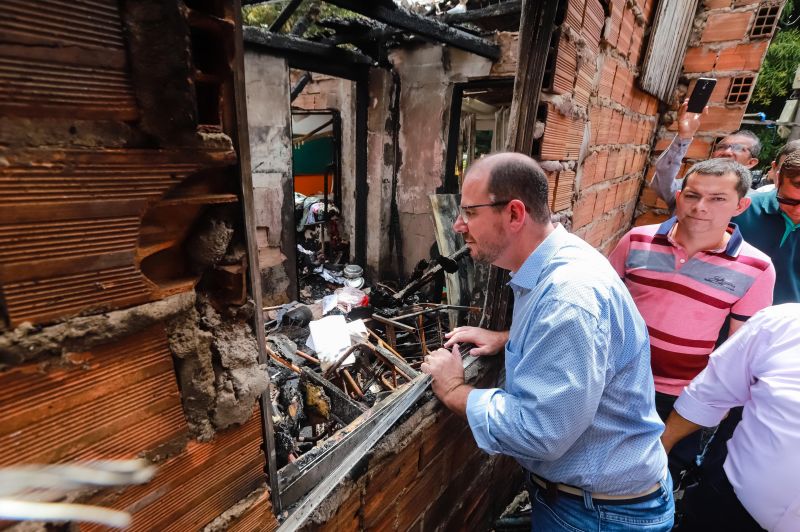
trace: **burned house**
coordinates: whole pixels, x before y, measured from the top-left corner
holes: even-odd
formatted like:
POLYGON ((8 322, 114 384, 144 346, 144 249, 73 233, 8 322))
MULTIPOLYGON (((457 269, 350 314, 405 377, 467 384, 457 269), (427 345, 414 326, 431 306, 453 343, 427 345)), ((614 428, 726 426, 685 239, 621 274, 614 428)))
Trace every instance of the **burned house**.
MULTIPOLYGON (((54 499, 130 512, 132 530, 268 530, 277 528, 406 530, 487 529, 521 487, 521 472, 512 460, 479 452, 465 422, 440 408, 417 369, 420 356, 441 343, 442 330, 470 319, 501 327, 509 304, 498 275, 462 259, 460 271, 404 292, 415 273, 433 277, 463 245, 448 231, 460 178, 469 162, 489 150, 512 149, 534 154, 549 174, 551 209, 565 226, 606 253, 629 227, 666 214, 642 184, 673 129, 675 103, 702 74, 720 78, 709 116, 688 155, 699 160, 709 154, 716 139, 738 127, 783 2, 764 1, 563 0, 559 2, 469 1, 463 13, 446 13, 440 4, 420 13, 386 2, 329 1, 355 16, 326 18, 291 0, 269 27, 244 26, 240 3, 225 0, 25 2, 5 0, 0 8, 0 467, 139 458, 158 467, 151 481, 131 486, 71 488, 54 499), (338 286, 370 290, 372 308, 356 343, 322 368, 319 345, 306 349, 310 321, 323 317, 315 302, 338 286), (313 39, 302 24, 320 28, 313 39), (327 270, 335 281, 317 280, 327 270), (310 305, 283 307, 298 299, 310 305)), ((465 359, 474 382, 489 386, 499 380, 499 363, 465 359)), ((1 527, 22 530, 51 527, 7 521, 1 527)), ((78 529, 101 529, 97 523, 81 522, 78 529)))

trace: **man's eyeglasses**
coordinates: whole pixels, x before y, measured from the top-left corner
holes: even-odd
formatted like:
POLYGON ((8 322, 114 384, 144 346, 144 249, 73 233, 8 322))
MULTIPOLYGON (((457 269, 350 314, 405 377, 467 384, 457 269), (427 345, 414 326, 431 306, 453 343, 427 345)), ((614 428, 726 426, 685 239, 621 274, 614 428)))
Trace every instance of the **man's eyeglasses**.
POLYGON ((464 223, 469 223, 469 219, 471 216, 470 210, 475 209, 482 207, 491 207, 504 205, 508 204, 512 200, 505 200, 501 201, 497 201, 489 203, 470 205, 463 205, 459 206, 459 215, 464 223))
POLYGON ((714 151, 717 152, 723 152, 727 150, 730 150, 735 153, 750 152, 750 147, 744 144, 734 143, 722 143, 717 145, 714 151))
POLYGON ((777 201, 782 204, 790 206, 796 206, 800 205, 800 199, 784 198, 786 197, 777 196, 777 201))

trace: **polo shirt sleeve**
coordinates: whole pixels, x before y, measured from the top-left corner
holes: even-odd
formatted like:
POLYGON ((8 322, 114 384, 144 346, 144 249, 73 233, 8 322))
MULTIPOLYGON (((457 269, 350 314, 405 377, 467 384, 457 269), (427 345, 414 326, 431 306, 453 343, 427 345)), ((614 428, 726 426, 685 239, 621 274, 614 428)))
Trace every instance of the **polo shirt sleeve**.
POLYGON ((507 389, 472 390, 468 397, 466 413, 470 427, 479 448, 491 454, 500 453, 524 460, 553 461, 562 456, 587 429, 595 417, 607 378, 608 356, 608 326, 580 306, 552 299, 540 307, 537 319, 528 323, 525 334, 508 342, 505 355, 519 361, 507 383, 507 389))
POLYGON ((745 321, 762 309, 772 305, 776 274, 773 264, 770 261, 767 266, 757 275, 756 279, 744 296, 735 303, 731 308, 731 317, 740 321, 745 321))
POLYGON ((754 381, 753 368, 753 355, 756 349, 751 349, 759 325, 749 321, 742 329, 711 354, 707 367, 684 389, 673 407, 682 417, 701 426, 710 427, 718 425, 731 408, 743 405, 750 397, 750 388, 754 381))
POLYGON ((630 244, 631 240, 630 238, 631 232, 627 232, 622 238, 611 253, 608 258, 609 261, 619 277, 623 279, 625 278, 626 270, 625 266, 628 254, 630 250, 630 244))

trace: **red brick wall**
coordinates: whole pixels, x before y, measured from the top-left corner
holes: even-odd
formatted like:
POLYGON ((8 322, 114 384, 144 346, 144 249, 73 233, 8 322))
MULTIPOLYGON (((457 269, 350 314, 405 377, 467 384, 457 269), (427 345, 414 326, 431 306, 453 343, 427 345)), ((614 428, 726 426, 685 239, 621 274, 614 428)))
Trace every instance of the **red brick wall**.
MULTIPOLYGON (((733 78, 743 76, 756 77, 769 44, 769 36, 751 38, 750 34, 756 14, 761 4, 756 0, 705 0, 698 11, 683 65, 683 78, 676 89, 670 112, 664 114, 654 147, 651 162, 668 146, 676 133, 675 110, 678 105, 693 88, 698 77, 712 77, 719 80, 709 102, 709 111, 691 145, 684 163, 684 171, 690 164, 710 157, 715 140, 738 129, 749 100, 749 95, 742 103, 726 103, 733 78)), ((655 223, 665 219, 668 215, 664 202, 658 199, 652 191, 645 189, 641 194, 636 225, 655 223)), ((651 178, 653 171, 649 169, 647 179, 651 178)))
POLYGON ((602 251, 608 252, 630 226, 640 189, 652 139, 657 123, 658 101, 636 87, 639 59, 643 52, 645 23, 652 17, 653 0, 630 2, 615 0, 610 3, 610 13, 606 14, 600 0, 570 0, 565 18, 562 24, 553 88, 542 93, 547 106, 546 124, 539 154, 544 163, 546 169, 551 171, 551 182, 554 186, 552 205, 555 212, 571 213, 571 230, 602 251))

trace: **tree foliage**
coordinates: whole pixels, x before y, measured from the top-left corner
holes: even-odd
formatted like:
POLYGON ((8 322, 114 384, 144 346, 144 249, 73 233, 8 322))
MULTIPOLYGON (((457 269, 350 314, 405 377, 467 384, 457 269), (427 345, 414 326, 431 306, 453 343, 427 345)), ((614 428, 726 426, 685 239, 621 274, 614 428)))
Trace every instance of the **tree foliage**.
POLYGON ((797 69, 800 64, 800 32, 796 29, 787 29, 778 32, 773 39, 766 54, 751 100, 755 105, 769 105, 773 100, 786 98, 791 90, 791 86, 797 69))
MULTIPOLYGON (((243 18, 243 24, 251 26, 269 26, 278 16, 288 1, 284 2, 278 2, 266 4, 243 6, 242 10, 243 18)), ((319 18, 356 18, 360 16, 348 10, 331 5, 325 2, 318 2, 316 6, 319 10, 319 18)), ((302 3, 283 26, 283 32, 288 32, 295 25, 297 21, 304 17, 315 2, 306 1, 302 3)), ((306 34, 306 37, 310 37, 320 32, 320 28, 312 26, 306 34)))

